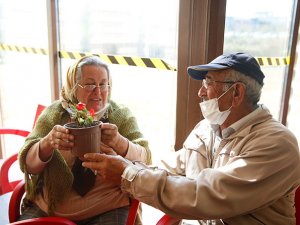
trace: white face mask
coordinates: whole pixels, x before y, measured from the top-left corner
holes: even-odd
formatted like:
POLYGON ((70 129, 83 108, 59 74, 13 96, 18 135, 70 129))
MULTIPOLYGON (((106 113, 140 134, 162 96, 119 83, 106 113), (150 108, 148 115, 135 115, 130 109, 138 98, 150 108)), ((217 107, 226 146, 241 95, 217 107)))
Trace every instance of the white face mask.
POLYGON ((221 112, 219 109, 218 100, 230 90, 232 86, 226 91, 220 97, 211 99, 206 101, 204 101, 199 104, 204 118, 208 120, 210 124, 213 124, 222 125, 229 115, 231 110, 232 106, 228 109, 224 111, 221 112))

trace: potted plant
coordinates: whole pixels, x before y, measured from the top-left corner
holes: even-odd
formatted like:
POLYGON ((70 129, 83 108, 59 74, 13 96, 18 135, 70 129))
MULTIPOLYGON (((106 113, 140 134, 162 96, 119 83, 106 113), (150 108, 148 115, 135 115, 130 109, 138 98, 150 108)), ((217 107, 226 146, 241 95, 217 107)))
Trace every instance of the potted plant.
POLYGON ((68 110, 69 114, 70 112, 71 122, 64 125, 70 132, 70 134, 74 135, 74 146, 72 149, 72 153, 79 158, 83 158, 83 155, 88 152, 100 152, 101 132, 101 121, 94 121, 94 109, 87 110, 85 104, 80 102, 75 106, 72 104, 68 110))

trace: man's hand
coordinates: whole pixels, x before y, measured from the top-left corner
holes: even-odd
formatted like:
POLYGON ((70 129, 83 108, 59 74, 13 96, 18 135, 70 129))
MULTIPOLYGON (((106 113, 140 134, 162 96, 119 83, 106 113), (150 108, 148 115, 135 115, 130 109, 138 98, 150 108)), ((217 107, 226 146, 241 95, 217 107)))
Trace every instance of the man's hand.
POLYGON ((120 156, 108 155, 96 153, 88 153, 84 155, 84 159, 85 161, 82 165, 87 168, 89 168, 94 171, 106 180, 111 182, 117 185, 121 185, 121 176, 126 167, 131 163, 120 156))

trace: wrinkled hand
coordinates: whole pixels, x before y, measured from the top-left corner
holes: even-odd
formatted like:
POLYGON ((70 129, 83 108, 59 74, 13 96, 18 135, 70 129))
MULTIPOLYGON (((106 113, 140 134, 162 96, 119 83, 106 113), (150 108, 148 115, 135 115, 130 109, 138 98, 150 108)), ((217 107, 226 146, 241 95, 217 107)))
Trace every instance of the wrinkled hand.
POLYGON ((103 123, 101 126, 101 141, 106 145, 114 149, 115 152, 116 150, 116 153, 124 157, 127 153, 128 147, 128 140, 124 137, 118 132, 118 128, 115 124, 107 123, 103 123))
POLYGON ((43 138, 40 143, 40 158, 45 159, 51 155, 54 149, 65 150, 67 151, 72 149, 74 142, 73 144, 74 136, 70 134, 69 135, 69 130, 64 127, 60 125, 55 125, 52 130, 48 133, 48 135, 43 138))
POLYGON ((100 148, 102 153, 104 153, 108 155, 117 155, 117 153, 110 147, 102 143, 101 142, 100 148))
POLYGON ((64 127, 60 125, 55 125, 53 128, 45 138, 49 146, 54 149, 67 150, 71 150, 74 144, 73 142, 74 136, 70 134, 69 135, 69 130, 64 127))
POLYGON ((95 153, 88 153, 84 155, 85 163, 84 161, 82 165, 87 168, 89 168, 94 171, 104 179, 113 183, 117 185, 121 185, 121 176, 126 167, 130 162, 126 160, 120 156, 116 156, 103 154, 95 153))

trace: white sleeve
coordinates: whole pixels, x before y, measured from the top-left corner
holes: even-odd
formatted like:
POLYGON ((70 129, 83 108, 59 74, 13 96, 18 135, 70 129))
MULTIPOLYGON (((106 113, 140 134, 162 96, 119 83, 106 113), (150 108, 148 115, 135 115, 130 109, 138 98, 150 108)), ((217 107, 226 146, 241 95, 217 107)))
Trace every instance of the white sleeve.
POLYGON ((147 157, 147 152, 145 148, 144 147, 137 144, 135 144, 130 141, 128 141, 129 144, 127 153, 125 157, 127 159, 131 161, 140 161, 146 163, 147 157))

